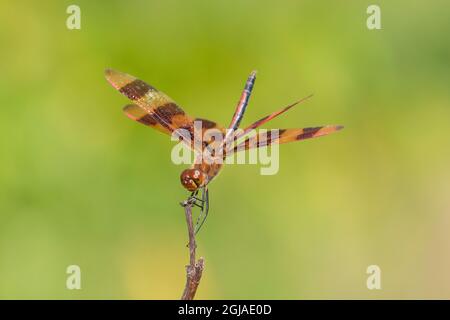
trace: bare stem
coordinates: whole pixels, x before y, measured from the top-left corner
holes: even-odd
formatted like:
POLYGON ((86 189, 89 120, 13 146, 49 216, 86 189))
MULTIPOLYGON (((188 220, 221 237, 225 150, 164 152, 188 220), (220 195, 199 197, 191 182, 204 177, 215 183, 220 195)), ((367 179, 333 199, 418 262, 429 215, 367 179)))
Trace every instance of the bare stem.
POLYGON ((186 220, 188 228, 189 242, 188 244, 190 256, 190 263, 186 267, 186 282, 183 294, 180 300, 193 300, 197 290, 202 274, 204 267, 204 260, 201 256, 197 262, 196 259, 196 245, 195 234, 193 225, 192 212, 192 203, 187 200, 180 204, 184 207, 185 212, 186 220))

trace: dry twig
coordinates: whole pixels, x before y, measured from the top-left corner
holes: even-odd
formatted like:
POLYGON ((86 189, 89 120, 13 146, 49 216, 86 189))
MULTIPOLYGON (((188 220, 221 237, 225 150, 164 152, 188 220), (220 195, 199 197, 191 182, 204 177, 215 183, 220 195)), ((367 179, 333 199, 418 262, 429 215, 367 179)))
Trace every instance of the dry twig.
POLYGON ((189 241, 188 245, 190 254, 190 263, 186 267, 186 282, 183 294, 180 300, 193 300, 197 290, 202 274, 204 267, 204 260, 201 256, 197 262, 196 259, 196 247, 195 234, 193 225, 192 212, 192 203, 188 200, 187 200, 180 204, 184 207, 185 212, 186 220, 188 228, 189 241))

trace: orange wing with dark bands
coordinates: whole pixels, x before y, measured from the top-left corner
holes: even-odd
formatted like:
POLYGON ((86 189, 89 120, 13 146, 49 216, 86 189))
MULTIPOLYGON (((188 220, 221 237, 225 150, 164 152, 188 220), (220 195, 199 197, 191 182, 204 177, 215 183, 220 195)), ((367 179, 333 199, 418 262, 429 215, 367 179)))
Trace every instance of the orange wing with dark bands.
MULTIPOLYGON (((130 118, 145 125, 152 127, 166 134, 170 135, 177 129, 186 129, 190 134, 191 147, 194 148, 194 121, 202 121, 202 134, 207 129, 216 128, 223 132, 226 132, 222 127, 218 126, 215 122, 204 119, 195 118, 191 117, 168 96, 154 87, 135 77, 127 74, 110 69, 106 69, 105 74, 106 78, 111 84, 115 88, 135 103, 123 107, 125 114, 130 118)), ((208 142, 201 147, 203 148, 208 142)))
POLYGON ((269 130, 266 132, 261 132, 257 135, 253 137, 247 137, 245 140, 234 147, 233 152, 227 154, 227 156, 235 152, 256 148, 267 146, 276 143, 280 144, 285 143, 313 138, 326 135, 340 130, 344 127, 342 126, 333 126, 312 127, 308 128, 294 129, 277 129, 277 131, 273 132, 269 130))

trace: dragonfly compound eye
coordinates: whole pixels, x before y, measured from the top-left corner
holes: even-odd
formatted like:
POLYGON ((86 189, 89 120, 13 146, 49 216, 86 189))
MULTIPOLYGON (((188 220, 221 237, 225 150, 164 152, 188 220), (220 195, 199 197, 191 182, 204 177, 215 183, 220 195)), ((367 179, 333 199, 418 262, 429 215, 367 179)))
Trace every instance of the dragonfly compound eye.
POLYGON ((186 169, 181 173, 180 180, 183 186, 189 191, 194 191, 196 190, 202 185, 203 181, 203 175, 199 170, 193 169, 186 169))

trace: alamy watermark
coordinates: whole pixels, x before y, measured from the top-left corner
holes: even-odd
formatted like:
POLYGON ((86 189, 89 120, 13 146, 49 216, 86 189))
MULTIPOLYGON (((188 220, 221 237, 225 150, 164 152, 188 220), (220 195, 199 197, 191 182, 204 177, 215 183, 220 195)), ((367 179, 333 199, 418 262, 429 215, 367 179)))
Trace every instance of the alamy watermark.
POLYGON ((66 280, 66 288, 70 290, 80 290, 81 288, 81 270, 79 266, 77 265, 69 265, 66 270, 66 273, 69 275, 66 280))
POLYGON ((181 141, 173 147, 171 154, 171 159, 174 164, 196 164, 205 163, 209 165, 216 164, 261 164, 260 173, 263 175, 275 175, 279 170, 279 148, 278 144, 280 133, 279 129, 268 130, 262 129, 257 131, 245 132, 242 129, 225 131, 214 128, 204 130, 202 120, 194 121, 193 128, 186 129, 182 128, 178 129, 173 132, 171 137, 172 141, 181 141), (191 149, 196 150, 193 156, 191 149), (269 145, 271 148, 264 148, 269 145), (247 155, 244 151, 248 150, 247 155))
POLYGON ((69 5, 66 10, 66 13, 70 15, 66 18, 66 27, 70 30, 77 30, 81 29, 81 10, 79 6, 77 5, 69 5))
POLYGON ((377 5, 369 5, 366 11, 369 15, 366 21, 367 28, 370 30, 380 30, 381 28, 381 10, 379 6, 377 5))
POLYGON ((366 281, 366 285, 369 290, 380 290, 381 288, 381 270, 379 266, 377 265, 369 265, 367 268, 366 273, 369 274, 369 275, 366 281))

